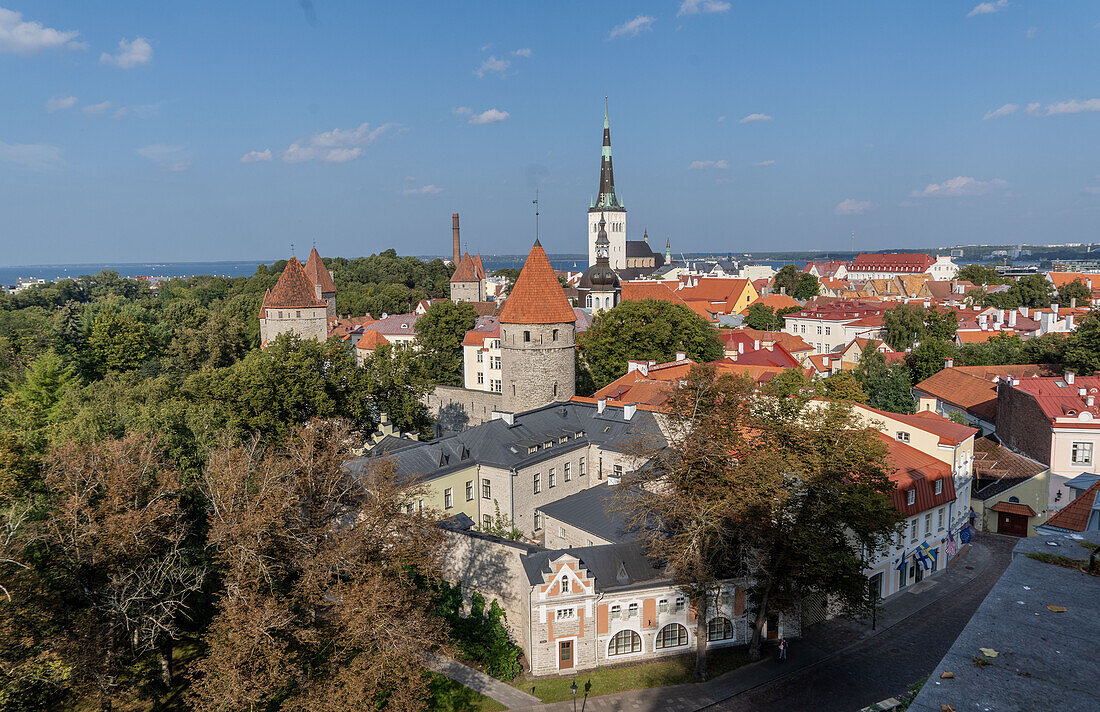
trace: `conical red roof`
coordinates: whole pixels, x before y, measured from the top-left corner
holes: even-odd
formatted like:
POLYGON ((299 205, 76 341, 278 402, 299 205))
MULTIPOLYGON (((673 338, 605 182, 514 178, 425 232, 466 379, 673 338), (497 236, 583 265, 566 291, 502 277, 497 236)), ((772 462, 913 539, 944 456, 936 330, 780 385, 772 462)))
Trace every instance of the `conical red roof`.
POLYGON ((576 321, 576 316, 566 297, 555 272, 541 245, 537 239, 504 305, 499 318, 501 323, 531 324, 571 323, 576 321))
POLYGON ((302 265, 296 258, 292 257, 288 262, 276 285, 265 294, 260 313, 261 318, 266 317, 266 310, 273 308, 278 309, 320 307, 327 307, 326 303, 316 297, 315 288, 313 284, 302 265))
POLYGON ((327 293, 335 293, 336 289, 332 278, 315 247, 312 249, 304 268, 307 275, 314 285, 320 285, 322 294, 327 293))
POLYGON ((471 257, 468 252, 463 254, 455 271, 451 278, 450 282, 474 282, 479 281, 482 277, 478 272, 478 267, 477 260, 471 257))

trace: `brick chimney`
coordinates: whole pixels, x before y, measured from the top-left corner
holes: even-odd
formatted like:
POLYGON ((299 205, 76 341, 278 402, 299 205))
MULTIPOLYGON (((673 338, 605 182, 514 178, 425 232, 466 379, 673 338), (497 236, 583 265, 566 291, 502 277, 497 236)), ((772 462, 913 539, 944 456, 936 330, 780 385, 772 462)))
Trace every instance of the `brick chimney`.
POLYGON ((946 358, 945 361, 945 368, 952 368, 954 364, 953 363, 953 358, 946 358))
POLYGON ((1065 382, 1069 385, 1073 385, 1075 381, 1075 377, 1076 375, 1075 371, 1068 370, 1064 372, 1064 378, 1065 382))
POLYGON ((453 263, 457 266, 461 257, 460 244, 459 213, 452 213, 453 252, 453 263))

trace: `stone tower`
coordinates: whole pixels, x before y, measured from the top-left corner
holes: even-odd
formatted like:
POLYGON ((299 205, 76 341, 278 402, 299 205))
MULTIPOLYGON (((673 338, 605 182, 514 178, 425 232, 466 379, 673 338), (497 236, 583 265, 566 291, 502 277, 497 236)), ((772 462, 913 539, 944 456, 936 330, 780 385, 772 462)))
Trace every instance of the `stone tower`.
POLYGON ((606 223, 602 218, 599 223, 599 229, 596 245, 597 260, 595 265, 589 267, 582 275, 577 286, 581 305, 592 310, 593 314, 610 309, 619 303, 621 287, 619 277, 610 267, 608 256, 609 240, 606 233, 606 223))
POLYGON ((294 332, 304 339, 312 339, 323 342, 327 339, 327 310, 332 306, 320 297, 316 284, 296 258, 291 257, 275 286, 265 293, 259 316, 261 348, 281 333, 294 332))
POLYGON ((588 211, 588 231, 587 242, 589 249, 589 266, 595 265, 597 260, 596 241, 599 235, 599 224, 602 219, 606 221, 606 229, 609 241, 608 256, 610 267, 615 270, 627 268, 626 241, 626 208, 621 204, 615 191, 608 112, 605 96, 605 113, 599 189, 598 197, 588 211))
POLYGON ((502 406, 504 411, 518 413, 556 402, 569 401, 575 393, 575 315, 541 244, 536 240, 499 316, 500 325, 502 384, 502 406))
POLYGON ((315 247, 313 247, 304 268, 307 275, 313 284, 316 297, 327 303, 327 317, 331 318, 336 316, 336 289, 332 278, 315 247))

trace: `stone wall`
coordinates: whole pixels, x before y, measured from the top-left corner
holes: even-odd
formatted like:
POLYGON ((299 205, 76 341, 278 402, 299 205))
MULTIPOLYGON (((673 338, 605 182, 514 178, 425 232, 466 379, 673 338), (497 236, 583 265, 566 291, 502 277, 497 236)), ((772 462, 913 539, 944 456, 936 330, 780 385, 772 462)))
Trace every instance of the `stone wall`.
POLYGON ((478 301, 485 301, 485 292, 482 281, 474 281, 470 282, 451 282, 451 298, 455 303, 478 301))
POLYGON ((515 413, 537 408, 551 403, 569 401, 575 393, 575 327, 573 323, 556 323, 552 324, 501 324, 503 409, 515 413))
POLYGON ((267 318, 259 318, 261 343, 273 340, 280 334, 291 332, 297 333, 302 339, 312 339, 323 342, 327 339, 327 326, 326 309, 318 307, 301 309, 267 309, 267 318))
POLYGON ((425 403, 430 414, 437 419, 439 431, 456 432, 489 421, 494 410, 501 410, 501 394, 440 385, 425 397, 425 403))
POLYGON ((1043 412, 1033 396, 1001 382, 997 389, 998 395, 996 429, 997 437, 1011 449, 1025 454, 1033 459, 1049 465, 1051 461, 1051 426, 1049 418, 1043 412))
POLYGON ((514 640, 524 651, 525 655, 530 659, 529 597, 531 588, 519 557, 531 550, 525 545, 473 532, 460 532, 446 531, 447 549, 445 556, 444 577, 453 582, 461 583, 466 600, 476 590, 486 597, 487 601, 496 600, 506 613, 506 625, 514 640))

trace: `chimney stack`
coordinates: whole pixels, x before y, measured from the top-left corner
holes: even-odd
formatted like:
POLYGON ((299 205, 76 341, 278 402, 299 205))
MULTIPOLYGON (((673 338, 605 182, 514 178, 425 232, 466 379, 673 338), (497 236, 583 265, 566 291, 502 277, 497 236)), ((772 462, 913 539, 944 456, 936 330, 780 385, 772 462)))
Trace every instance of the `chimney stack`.
POLYGON ((607 398, 599 398, 597 401, 597 410, 598 414, 602 414, 605 411, 607 403, 607 398))
POLYGON ((675 357, 675 361, 684 361, 687 357, 686 352, 682 351, 677 351, 675 357))
POLYGON ((1076 297, 1071 297, 1070 302, 1070 308, 1072 309, 1076 308, 1076 297))
POLYGON ((457 266, 461 257, 460 242, 459 213, 452 213, 453 252, 453 263, 457 266))
POLYGON ((1014 309, 1009 312, 1008 316, 1009 320, 1008 323, 1010 327, 1015 328, 1017 323, 1017 317, 1018 311, 1014 309))
POLYGON ((953 358, 946 358, 945 361, 945 368, 952 368, 953 366, 953 358))
POLYGON ((1088 395, 1086 399, 1086 403, 1089 408, 1093 407, 1095 403, 1095 397, 1092 395, 1088 395))
POLYGON ((1075 371, 1068 370, 1064 372, 1064 378, 1065 382, 1069 385, 1073 385, 1075 381, 1075 375, 1076 375, 1075 371))

